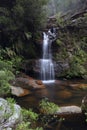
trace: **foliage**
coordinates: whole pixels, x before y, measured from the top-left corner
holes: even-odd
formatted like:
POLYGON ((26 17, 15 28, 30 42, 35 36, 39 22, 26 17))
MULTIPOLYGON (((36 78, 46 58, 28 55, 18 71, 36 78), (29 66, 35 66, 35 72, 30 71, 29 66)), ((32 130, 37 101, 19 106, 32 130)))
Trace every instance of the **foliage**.
POLYGON ((84 67, 84 63, 86 60, 86 53, 84 51, 80 50, 79 49, 78 54, 74 55, 73 56, 70 61, 70 68, 67 72, 67 77, 73 77, 76 76, 74 77, 78 76, 76 77, 80 76, 80 77, 84 75, 86 73, 86 69, 84 67))
POLYGON ((17 126, 16 130, 43 130, 43 128, 38 128, 40 127, 34 128, 36 129, 29 128, 30 124, 29 122, 25 122, 27 123, 23 122, 17 126))
POLYGON ((43 128, 42 128, 36 127, 38 128, 33 129, 29 127, 30 125, 30 123, 28 122, 24 123, 26 122, 23 122, 17 126, 16 130, 43 130, 43 128))
POLYGON ((27 46, 25 45, 29 45, 30 39, 32 40, 30 41, 34 40, 35 32, 39 30, 44 25, 45 21, 45 12, 43 7, 47 2, 47 0, 29 0, 16 0, 11 8, 8 8, 8 4, 7 7, 0 7, 0 28, 0 35, 1 35, 0 39, 0 43, 3 48, 8 47, 9 49, 9 47, 15 52, 20 55, 23 55, 25 51, 27 46))
POLYGON ((7 62, 0 60, 0 95, 2 95, 6 94, 10 92, 10 86, 9 81, 13 79, 14 79, 15 76, 14 75, 11 71, 12 69, 12 65, 8 62, 7 62))
POLYGON ((13 70, 12 65, 13 64, 9 61, 4 60, 0 60, 0 70, 7 70, 8 72, 13 70))
POLYGON ((32 111, 32 109, 26 110, 27 109, 22 109, 23 119, 25 122, 28 121, 36 121, 38 118, 38 114, 32 111))
POLYGON ((87 121, 87 111, 85 114, 86 118, 86 123, 87 121))
POLYGON ((52 102, 51 102, 46 98, 45 98, 41 100, 39 104, 40 110, 40 114, 39 118, 44 129, 45 128, 48 126, 50 126, 48 125, 52 122, 54 122, 58 124, 58 122, 59 122, 63 120, 62 118, 58 118, 57 114, 55 113, 60 109, 59 106, 52 102))
POLYGON ((54 103, 47 100, 49 99, 46 98, 44 99, 42 99, 39 105, 40 107, 41 114, 42 113, 47 115, 51 114, 55 114, 59 109, 58 105, 57 105, 54 103))
POLYGON ((25 130, 23 129, 28 130, 43 130, 43 129, 38 127, 36 128, 31 128, 34 127, 34 123, 36 122, 38 118, 38 114, 32 111, 32 109, 26 110, 27 109, 22 109, 23 121, 22 123, 17 126, 16 130, 25 130))
POLYGON ((10 69, 10 71, 11 71, 16 74, 19 71, 21 64, 23 60, 23 57, 18 55, 11 48, 8 48, 6 47, 5 49, 1 48, 1 50, 0 50, 0 57, 1 57, 2 61, 0 61, 1 62, 4 61, 4 63, 0 63, 1 66, 0 67, 1 70, 3 67, 6 68, 8 70, 10 69), (6 63, 4 64, 4 63, 6 63), (6 60, 5 59, 6 59, 6 60), (4 65, 4 66, 3 66, 4 65), (1 67, 2 66, 2 67, 1 67))
POLYGON ((27 123, 23 122, 17 126, 16 130, 30 130, 29 127, 30 123, 28 121, 27 123))
POLYGON ((87 96, 85 96, 82 101, 81 109, 84 114, 85 114, 86 121, 87 123, 87 101, 86 103, 87 96))
POLYGON ((63 18, 61 18, 61 13, 57 13, 59 14, 56 14, 57 23, 59 27, 64 27, 66 23, 65 22, 63 18))
POLYGON ((16 104, 16 101, 12 98, 6 98, 7 102, 10 104, 16 104))
POLYGON ((62 41, 59 39, 57 39, 56 42, 57 45, 60 46, 62 45, 62 41))
POLYGON ((87 75, 87 71, 86 67, 87 57, 86 50, 87 52, 87 44, 86 44, 87 42, 86 31, 84 27, 87 24, 86 19, 87 16, 85 16, 86 14, 84 16, 80 18, 79 16, 76 20, 75 18, 74 24, 71 19, 71 24, 70 22, 67 17, 69 16, 67 15, 66 15, 63 17, 67 18, 64 22, 64 20, 62 16, 62 20, 60 15, 58 18, 58 21, 57 21, 60 28, 60 30, 58 32, 58 37, 56 41, 56 47, 59 48, 55 50, 57 50, 54 54, 55 57, 54 58, 57 62, 57 60, 63 62, 61 63, 66 63, 68 64, 68 68, 63 69, 63 73, 62 71, 61 76, 69 78, 78 77, 83 77, 87 75), (84 22, 84 26, 83 24, 84 22))

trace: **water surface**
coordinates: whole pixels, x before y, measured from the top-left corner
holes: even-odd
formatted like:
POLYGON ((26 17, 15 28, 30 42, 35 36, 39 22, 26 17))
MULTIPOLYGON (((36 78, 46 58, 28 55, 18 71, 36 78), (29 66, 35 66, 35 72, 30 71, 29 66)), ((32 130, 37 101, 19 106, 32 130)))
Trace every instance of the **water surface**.
POLYGON ((64 81, 65 80, 56 80, 55 83, 49 83, 45 84, 46 86, 46 88, 45 89, 41 89, 33 90, 31 94, 24 97, 17 98, 17 100, 18 104, 19 104, 24 107, 26 108, 33 107, 38 107, 38 104, 41 99, 45 97, 46 97, 51 101, 59 105, 60 106, 74 105, 81 106, 81 103, 84 96, 87 95, 87 81, 85 80, 71 80, 73 81, 68 80, 64 81))

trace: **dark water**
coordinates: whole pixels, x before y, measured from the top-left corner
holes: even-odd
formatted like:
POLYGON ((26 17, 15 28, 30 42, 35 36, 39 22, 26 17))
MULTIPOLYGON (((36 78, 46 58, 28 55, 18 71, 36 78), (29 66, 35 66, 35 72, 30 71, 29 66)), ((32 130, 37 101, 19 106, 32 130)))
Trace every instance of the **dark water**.
POLYGON ((51 101, 59 105, 60 106, 72 105, 76 105, 81 106, 81 103, 84 96, 87 95, 87 81, 85 80, 75 80, 71 81, 67 80, 68 81, 56 80, 58 81, 54 81, 56 82, 51 84, 46 84, 46 88, 44 89, 33 90, 31 94, 24 97, 18 98, 17 99, 18 104, 19 104, 24 107, 26 108, 33 107, 37 107, 39 102, 42 98, 46 97, 51 101))
MULTIPOLYGON (((87 81, 85 80, 71 80, 73 81, 68 80, 64 81, 65 80, 56 80, 58 81, 54 81, 56 82, 52 84, 46 84, 46 88, 44 89, 33 90, 31 95, 26 95, 28 96, 18 98, 16 99, 18 104, 22 106, 23 107, 27 108, 27 109, 31 107, 32 108, 37 108, 40 100, 45 97, 46 97, 51 101, 59 105, 60 106, 74 105, 81 106, 81 104, 83 97, 87 95, 87 81)), ((76 125, 74 121, 74 123, 66 122, 67 123, 62 123, 61 127, 59 129, 59 127, 57 128, 53 126, 52 128, 48 128, 45 130, 87 130, 87 124, 83 123, 76 123, 76 125)))

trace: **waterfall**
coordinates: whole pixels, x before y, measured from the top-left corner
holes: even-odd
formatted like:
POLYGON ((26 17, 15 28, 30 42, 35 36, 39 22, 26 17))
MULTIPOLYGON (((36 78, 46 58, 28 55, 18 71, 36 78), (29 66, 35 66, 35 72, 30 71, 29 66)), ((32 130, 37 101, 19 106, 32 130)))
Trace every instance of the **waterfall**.
MULTIPOLYGON (((52 55, 51 48, 52 40, 50 40, 49 35, 50 34, 46 34, 44 31, 43 36, 43 57, 44 58, 40 59, 40 63, 41 73, 40 71, 41 75, 41 80, 45 83, 54 82, 54 76, 55 78, 54 73, 54 65, 52 59, 52 55)), ((48 33, 50 32, 49 30, 48 33)))

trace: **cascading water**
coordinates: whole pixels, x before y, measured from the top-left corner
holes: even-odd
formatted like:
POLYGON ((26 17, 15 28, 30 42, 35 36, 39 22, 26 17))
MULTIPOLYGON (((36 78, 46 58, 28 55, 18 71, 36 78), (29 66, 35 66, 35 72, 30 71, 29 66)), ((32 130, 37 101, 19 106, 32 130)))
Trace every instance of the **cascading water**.
POLYGON ((43 35, 43 59, 40 59, 41 74, 41 80, 45 83, 50 83, 55 81, 54 78, 55 77, 54 74, 54 65, 52 61, 51 45, 52 41, 52 40, 49 39, 49 35, 44 32, 43 35))

